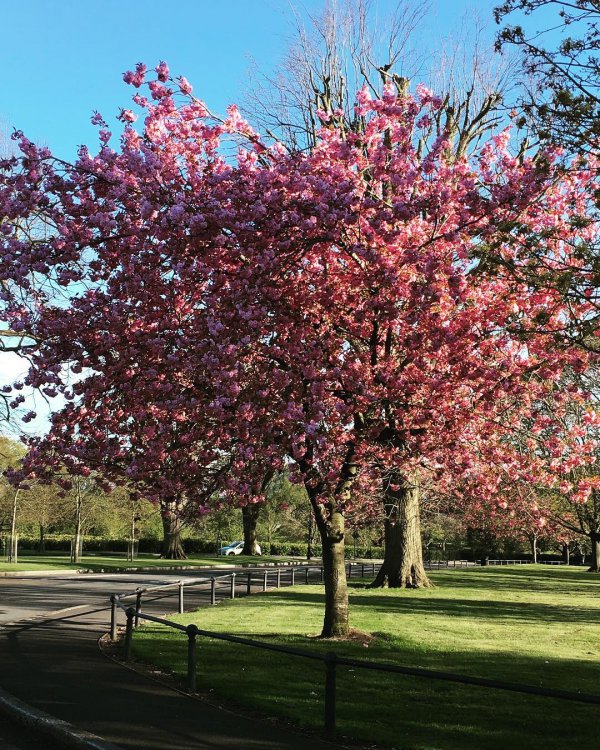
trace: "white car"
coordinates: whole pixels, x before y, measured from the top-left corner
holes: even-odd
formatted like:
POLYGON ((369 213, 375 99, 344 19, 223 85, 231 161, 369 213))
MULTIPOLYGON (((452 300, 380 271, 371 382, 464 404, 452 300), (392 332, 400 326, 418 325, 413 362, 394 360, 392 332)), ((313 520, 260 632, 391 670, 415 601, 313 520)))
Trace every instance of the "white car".
MULTIPOLYGON (((218 554, 227 556, 230 555, 237 555, 241 554, 243 549, 244 543, 243 541, 235 541, 230 544, 219 549, 218 554)), ((261 549, 259 545, 257 545, 258 550, 258 554, 261 554, 261 549)))
POLYGON ((222 547, 218 551, 218 555, 240 555, 243 549, 243 541, 235 541, 230 544, 222 547))

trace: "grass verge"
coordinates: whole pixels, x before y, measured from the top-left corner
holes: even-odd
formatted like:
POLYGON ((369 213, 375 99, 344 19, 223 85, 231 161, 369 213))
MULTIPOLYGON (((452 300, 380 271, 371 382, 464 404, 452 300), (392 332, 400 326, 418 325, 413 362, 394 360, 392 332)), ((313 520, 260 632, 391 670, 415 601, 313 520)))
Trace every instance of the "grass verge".
POLYGON ((0 572, 14 572, 42 570, 88 570, 93 571, 126 568, 155 568, 225 566, 250 564, 279 563, 293 560, 297 562, 302 560, 298 558, 264 556, 258 557, 240 556, 218 556, 214 555, 192 556, 184 560, 172 560, 162 559, 155 555, 141 555, 133 561, 127 561, 124 556, 84 556, 79 563, 75 564, 70 562, 69 556, 57 554, 49 555, 24 555, 19 557, 19 561, 16 565, 0 562, 0 572))
MULTIPOLYGON (((600 693, 600 577, 564 567, 521 566, 432 573, 436 589, 412 591, 371 590, 355 581, 350 588, 352 625, 359 633, 351 640, 331 643, 315 639, 322 621, 323 592, 320 586, 296 586, 232 601, 174 618, 183 623, 195 622, 202 629, 239 634, 323 652, 330 650, 349 656, 576 691, 600 693)), ((551 699, 349 668, 338 668, 338 729, 341 735, 404 750, 560 750, 583 742, 592 746, 597 741, 598 707, 551 699)), ((198 689, 212 692, 242 706, 289 718, 301 725, 322 725, 324 672, 322 664, 201 637, 198 646, 198 689)), ((186 668, 186 643, 181 634, 152 624, 135 631, 134 653, 137 658, 183 678, 186 668)))

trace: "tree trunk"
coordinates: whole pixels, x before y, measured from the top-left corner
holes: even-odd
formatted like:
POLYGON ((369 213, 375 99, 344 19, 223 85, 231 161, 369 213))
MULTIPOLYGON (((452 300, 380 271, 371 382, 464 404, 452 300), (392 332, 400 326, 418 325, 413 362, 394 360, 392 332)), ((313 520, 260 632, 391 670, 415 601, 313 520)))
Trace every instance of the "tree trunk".
POLYGON ((416 588, 432 586, 424 567, 420 527, 419 503, 420 499, 420 489, 418 483, 413 483, 394 473, 388 483, 385 495, 385 511, 386 515, 384 531, 385 542, 384 561, 374 581, 370 584, 370 588, 416 588))
POLYGON ((242 506, 244 545, 242 552, 243 555, 257 556, 261 554, 257 540, 257 523, 261 506, 255 503, 242 506))
POLYGON ((325 591, 325 612, 321 637, 326 638, 338 636, 347 636, 349 632, 349 609, 345 559, 345 539, 344 516, 341 508, 350 500, 352 487, 358 471, 358 466, 355 462, 355 446, 351 442, 348 447, 334 496, 327 498, 325 502, 321 502, 322 483, 315 485, 311 482, 305 485, 321 540, 322 550, 323 575, 325 591))
POLYGON ((133 561, 135 558, 135 548, 136 526, 136 514, 135 503, 132 506, 131 518, 130 531, 130 537, 128 545, 127 558, 128 561, 133 561))
POLYGON ((11 521, 10 549, 9 558, 9 562, 16 563, 18 558, 18 552, 17 548, 18 542, 16 538, 16 524, 18 504, 18 497, 20 493, 20 489, 16 489, 13 496, 13 503, 11 521))
POLYGON ((345 564, 344 529, 344 515, 336 510, 332 510, 330 519, 325 523, 320 523, 320 518, 316 518, 321 537, 325 593, 325 610, 324 621, 321 637, 345 636, 349 633, 348 607, 348 595, 345 564))
POLYGON ((182 523, 181 519, 176 513, 169 511, 162 516, 163 532, 163 540, 161 552, 161 558, 179 560, 186 558, 181 539, 182 523))
POLYGON ((587 572, 600 573, 600 533, 596 532, 592 532, 590 535, 592 555, 591 565, 587 572))
POLYGON ((314 517, 312 512, 308 515, 307 534, 307 550, 306 557, 309 562, 314 554, 313 548, 314 540, 314 517))
POLYGON ((563 561, 565 565, 570 565, 570 547, 568 543, 567 544, 563 544, 562 554, 563 558, 563 561))
POLYGON ((46 525, 43 523, 39 523, 39 552, 44 554, 45 550, 45 535, 46 525))
POLYGON ((537 551, 538 553, 537 544, 537 535, 533 535, 533 536, 530 540, 531 544, 532 556, 532 563, 537 564, 537 551))
POLYGON ((82 513, 82 500, 80 486, 78 482, 77 487, 76 516, 75 523, 75 534, 72 542, 71 561, 73 563, 78 563, 80 559, 81 548, 82 544, 81 539, 82 513))

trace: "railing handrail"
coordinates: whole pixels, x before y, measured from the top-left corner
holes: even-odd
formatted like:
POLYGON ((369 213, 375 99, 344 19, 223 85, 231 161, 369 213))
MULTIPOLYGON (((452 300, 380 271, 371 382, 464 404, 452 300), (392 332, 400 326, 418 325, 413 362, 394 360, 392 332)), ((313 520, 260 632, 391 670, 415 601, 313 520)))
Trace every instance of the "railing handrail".
MULTIPOLYGON (((150 615, 139 612, 138 615, 140 618, 166 625, 183 632, 187 632, 187 626, 182 625, 158 616, 150 615)), ((125 608, 120 605, 126 612, 128 608, 125 608)))
POLYGON ((163 590, 169 588, 178 587, 182 584, 185 586, 210 584, 212 577, 216 580, 223 578, 229 578, 231 574, 229 573, 224 575, 190 579, 182 579, 172 583, 168 583, 145 587, 138 587, 132 592, 127 594, 119 595, 119 599, 123 599, 137 596, 140 592, 142 594, 158 590, 163 590))

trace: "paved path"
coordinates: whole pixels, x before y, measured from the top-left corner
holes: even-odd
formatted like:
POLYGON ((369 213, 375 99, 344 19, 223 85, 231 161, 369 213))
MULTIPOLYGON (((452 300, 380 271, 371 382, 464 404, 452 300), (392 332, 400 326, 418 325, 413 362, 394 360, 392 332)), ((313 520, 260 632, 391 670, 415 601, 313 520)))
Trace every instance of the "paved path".
MULTIPOLYGON (((149 574, 143 577, 132 575, 96 575, 55 577, 46 579, 1 579, 0 584, 0 622, 5 622, 0 631, 0 686, 25 702, 129 750, 214 750, 221 748, 228 750, 331 750, 333 745, 277 727, 267 721, 260 722, 212 707, 168 689, 110 661, 99 652, 96 639, 107 630, 109 617, 107 598, 110 593, 129 591, 136 587, 184 577, 149 574), (22 617, 38 617, 33 621, 23 621, 22 617)), ((155 603, 155 612, 172 610, 175 601, 155 603)))

